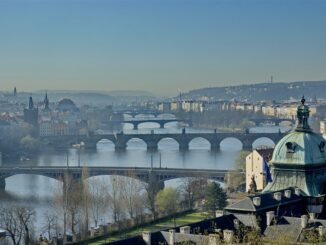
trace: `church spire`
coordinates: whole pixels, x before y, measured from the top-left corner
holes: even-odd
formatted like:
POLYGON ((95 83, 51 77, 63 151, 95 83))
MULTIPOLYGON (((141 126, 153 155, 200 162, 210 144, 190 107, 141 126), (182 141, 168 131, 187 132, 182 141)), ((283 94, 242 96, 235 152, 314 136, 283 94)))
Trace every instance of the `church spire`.
POLYGON ((301 104, 297 109, 297 117, 298 121, 297 126, 295 130, 298 131, 311 131, 311 129, 308 123, 309 115, 310 111, 308 106, 306 105, 305 104, 305 99, 302 95, 301 104))
POLYGON ((34 109, 34 105, 32 96, 30 96, 29 101, 29 107, 28 108, 30 109, 34 109))
POLYGON ((46 92, 44 102, 44 106, 45 106, 44 110, 50 110, 49 105, 49 101, 47 93, 47 90, 46 92))

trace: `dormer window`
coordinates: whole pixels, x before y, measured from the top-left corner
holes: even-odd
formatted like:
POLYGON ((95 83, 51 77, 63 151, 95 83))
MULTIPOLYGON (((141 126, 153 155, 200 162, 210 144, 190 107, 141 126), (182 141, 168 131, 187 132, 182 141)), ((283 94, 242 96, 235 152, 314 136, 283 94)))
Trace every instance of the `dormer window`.
POLYGON ((285 144, 287 149, 287 153, 294 153, 297 146, 298 145, 294 142, 288 142, 285 144))
POLYGON ((325 141, 322 140, 319 145, 320 152, 324 152, 325 145, 325 141))

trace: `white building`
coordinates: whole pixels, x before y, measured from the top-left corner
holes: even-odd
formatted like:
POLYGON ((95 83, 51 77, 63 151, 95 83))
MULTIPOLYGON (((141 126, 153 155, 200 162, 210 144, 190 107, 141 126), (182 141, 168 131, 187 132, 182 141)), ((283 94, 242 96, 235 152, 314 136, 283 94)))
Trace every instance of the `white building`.
POLYGON ((246 191, 248 192, 250 188, 250 184, 252 180, 252 177, 254 177, 257 186, 257 190, 261 190, 265 187, 266 183, 265 179, 263 159, 267 162, 271 159, 273 151, 274 150, 270 148, 268 149, 257 149, 251 152, 246 158, 246 191))

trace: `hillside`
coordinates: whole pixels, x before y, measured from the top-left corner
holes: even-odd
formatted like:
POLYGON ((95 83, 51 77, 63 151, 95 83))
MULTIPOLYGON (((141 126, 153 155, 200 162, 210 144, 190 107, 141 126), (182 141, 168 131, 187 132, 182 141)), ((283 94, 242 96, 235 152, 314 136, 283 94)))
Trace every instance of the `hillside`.
POLYGON ((271 100, 287 100, 293 98, 298 99, 304 94, 308 98, 312 98, 316 96, 318 98, 326 98, 326 81, 298 81, 300 82, 282 83, 265 83, 235 86, 217 87, 205 88, 193 90, 183 94, 182 97, 184 99, 202 99, 206 96, 212 100, 246 100, 250 101, 271 100))

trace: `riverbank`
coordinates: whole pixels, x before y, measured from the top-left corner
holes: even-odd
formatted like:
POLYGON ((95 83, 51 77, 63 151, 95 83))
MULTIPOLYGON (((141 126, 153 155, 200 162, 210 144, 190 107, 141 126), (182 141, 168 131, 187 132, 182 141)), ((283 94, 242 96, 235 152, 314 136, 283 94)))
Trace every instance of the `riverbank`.
MULTIPOLYGON (((173 228, 174 226, 174 219, 171 217, 167 218, 164 218, 157 221, 154 221, 148 224, 146 224, 113 234, 110 234, 106 236, 102 236, 98 238, 95 238, 91 240, 85 241, 85 244, 96 245, 100 245, 119 240, 124 239, 142 234, 143 231, 148 231, 153 232, 166 229, 173 228)), ((200 212, 196 211, 190 211, 176 215, 175 222, 176 226, 181 226, 201 221, 206 219, 207 217, 206 215, 200 212)), ((83 244, 81 242, 73 244, 83 244)))

